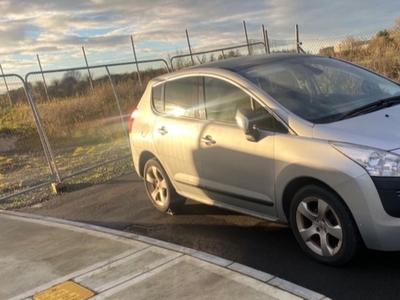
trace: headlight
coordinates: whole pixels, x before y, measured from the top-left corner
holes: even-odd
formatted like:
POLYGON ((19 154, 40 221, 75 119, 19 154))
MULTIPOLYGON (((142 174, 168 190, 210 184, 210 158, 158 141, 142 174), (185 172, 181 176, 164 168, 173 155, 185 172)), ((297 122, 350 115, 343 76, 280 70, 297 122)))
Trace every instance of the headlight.
POLYGON ((361 146, 342 143, 338 143, 332 142, 331 145, 339 151, 366 169, 368 173, 372 176, 396 177, 400 177, 400 156, 392 153, 377 149, 361 146))

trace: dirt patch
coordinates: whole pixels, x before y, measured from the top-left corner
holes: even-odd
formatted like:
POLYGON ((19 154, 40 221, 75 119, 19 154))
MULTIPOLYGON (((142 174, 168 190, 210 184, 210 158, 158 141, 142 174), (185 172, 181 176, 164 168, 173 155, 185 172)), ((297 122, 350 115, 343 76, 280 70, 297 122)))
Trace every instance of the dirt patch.
POLYGON ((15 136, 8 137, 0 136, 0 153, 2 152, 6 152, 14 150, 16 148, 15 144, 18 140, 19 139, 15 136))

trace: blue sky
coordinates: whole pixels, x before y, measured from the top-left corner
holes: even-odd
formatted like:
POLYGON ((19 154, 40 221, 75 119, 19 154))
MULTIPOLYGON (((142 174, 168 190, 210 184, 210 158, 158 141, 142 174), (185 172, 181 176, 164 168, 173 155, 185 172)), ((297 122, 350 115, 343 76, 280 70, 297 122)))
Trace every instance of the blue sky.
POLYGON ((90 66, 110 62, 120 62, 133 60, 130 37, 133 36, 139 60, 155 58, 165 58, 169 55, 174 55, 179 51, 187 52, 185 29, 189 31, 192 45, 195 51, 205 50, 245 43, 242 20, 246 21, 249 37, 253 39, 261 40, 261 24, 265 25, 271 39, 284 40, 294 40, 294 25, 299 24, 301 40, 342 38, 350 35, 365 34, 393 27, 400 16, 400 2, 396 0, 335 0, 254 0, 250 1, 236 0, 154 0, 150 1, 132 0, 0 0, 0 61, 5 73, 24 73, 38 70, 36 54, 40 57, 44 70, 71 67, 79 67, 84 65, 82 47, 84 45, 90 66))

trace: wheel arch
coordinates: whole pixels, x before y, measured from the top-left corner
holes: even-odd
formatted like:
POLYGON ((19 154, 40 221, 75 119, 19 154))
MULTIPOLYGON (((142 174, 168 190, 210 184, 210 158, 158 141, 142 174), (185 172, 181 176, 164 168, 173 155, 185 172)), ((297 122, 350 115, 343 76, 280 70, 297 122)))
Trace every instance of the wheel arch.
POLYGON ((289 182, 284 189, 282 200, 282 205, 285 216, 289 223, 290 217, 290 205, 293 198, 297 191, 301 188, 308 185, 315 185, 326 189, 337 196, 340 201, 344 204, 349 211, 354 221, 354 217, 351 212, 347 204, 337 192, 326 183, 318 179, 311 177, 298 177, 289 182))
POLYGON ((145 151, 141 153, 139 159, 139 164, 138 169, 140 177, 144 178, 144 168, 147 162, 148 161, 153 158, 156 158, 156 156, 152 153, 148 151, 145 151))

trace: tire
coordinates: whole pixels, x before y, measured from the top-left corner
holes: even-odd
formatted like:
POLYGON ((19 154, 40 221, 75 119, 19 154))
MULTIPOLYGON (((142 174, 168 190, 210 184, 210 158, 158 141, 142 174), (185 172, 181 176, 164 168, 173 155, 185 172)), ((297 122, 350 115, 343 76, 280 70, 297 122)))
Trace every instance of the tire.
POLYGON ((326 189, 316 185, 309 185, 300 189, 294 196, 290 206, 290 221, 292 229, 297 241, 306 254, 321 263, 334 266, 338 266, 343 265, 351 261, 360 248, 361 240, 357 227, 349 210, 338 196, 326 189))
POLYGON ((176 213, 179 207, 184 204, 185 198, 181 197, 175 190, 168 177, 165 171, 161 165, 157 160, 153 158, 148 161, 145 165, 144 170, 144 185, 148 196, 153 205, 160 211, 172 214, 176 213))

